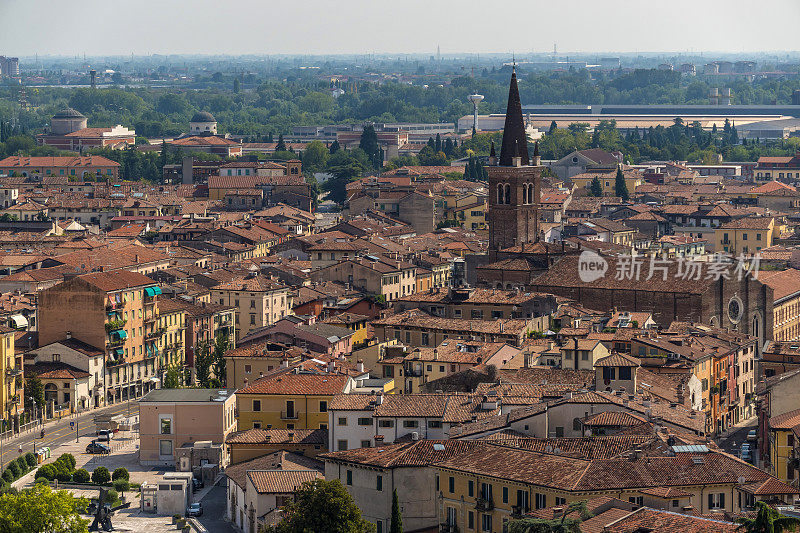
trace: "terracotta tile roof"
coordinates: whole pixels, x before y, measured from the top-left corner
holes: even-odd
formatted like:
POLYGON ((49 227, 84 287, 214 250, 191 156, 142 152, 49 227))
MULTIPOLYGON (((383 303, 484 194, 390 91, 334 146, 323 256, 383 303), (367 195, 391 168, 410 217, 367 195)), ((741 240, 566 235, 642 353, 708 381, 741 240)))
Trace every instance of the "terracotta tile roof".
POLYGON ((256 428, 234 433, 228 436, 225 443, 232 444, 296 444, 323 445, 327 446, 328 433, 327 429, 296 429, 292 430, 284 429, 265 429, 256 428))
POLYGON ((109 272, 96 272, 82 275, 77 278, 106 292, 115 291, 137 287, 158 285, 152 279, 142 274, 123 270, 109 272))
POLYGON ((485 437, 488 442, 499 445, 550 454, 589 460, 600 459, 608 459, 619 457, 633 449, 642 447, 654 441, 654 437, 650 435, 624 435, 569 438, 533 438, 525 436, 508 435, 505 431, 485 437))
POLYGON ((419 440, 414 441, 390 444, 376 447, 362 448, 326 453, 318 456, 321 460, 361 464, 383 468, 425 466, 437 463, 470 450, 480 444, 476 441, 442 440, 419 440))
POLYGON ((651 488, 639 489, 640 493, 666 499, 680 498, 690 496, 693 494, 682 489, 674 487, 655 487, 651 488))
POLYGON ((105 350, 97 348, 75 338, 72 338, 54 342, 50 344, 60 344, 79 352, 89 357, 103 356, 105 354, 105 350))
POLYGON ((265 292, 288 289, 288 287, 277 281, 264 276, 259 275, 251 278, 242 278, 234 279, 228 282, 213 287, 214 290, 233 291, 265 292))
POLYGON ((232 140, 217 136, 186 136, 188 137, 179 138, 172 141, 169 144, 177 146, 196 147, 209 146, 241 146, 241 144, 232 140))
POLYGON ((111 167, 120 167, 120 164, 102 156, 96 155, 88 156, 72 156, 40 157, 16 156, 10 156, 0 161, 0 167, 17 167, 21 168, 40 167, 44 168, 49 167, 90 167, 94 166, 111 167))
POLYGON ((268 376, 255 382, 251 385, 238 391, 238 394, 266 394, 279 395, 290 394, 332 396, 343 392, 350 379, 348 375, 320 373, 305 373, 301 374, 286 373, 275 376, 268 376))
POLYGON ((759 271, 758 280, 762 283, 773 289, 773 300, 776 302, 800 291, 800 270, 789 268, 781 271, 759 271))
POLYGON ((247 476, 257 492, 260 494, 274 493, 281 494, 289 494, 295 492, 303 483, 313 481, 317 479, 324 480, 324 474, 315 470, 253 470, 247 472, 247 476))
POLYGON ((610 533, 640 533, 646 531, 656 533, 666 532, 673 533, 706 533, 711 531, 721 533, 728 532, 732 533, 738 530, 737 524, 718 520, 714 520, 660 510, 643 507, 607 525, 603 531, 610 533))
POLYGON ((65 134, 64 136, 75 137, 101 137, 103 133, 112 131, 112 128, 106 128, 98 127, 88 128, 88 127, 77 131, 65 134))
POLYGON ((476 333, 519 335, 528 328, 528 321, 523 319, 501 319, 489 321, 464 319, 446 319, 430 315, 418 309, 411 309, 374 322, 372 326, 410 326, 455 331, 472 331, 476 333))
POLYGON ((795 410, 791 411, 774 416, 769 419, 769 427, 775 429, 785 429, 790 430, 799 425, 800 425, 800 408, 795 410))
POLYGON ((301 455, 285 451, 278 451, 247 461, 230 465, 225 470, 225 475, 238 486, 244 489, 246 488, 247 472, 255 470, 284 470, 293 471, 302 470, 321 471, 323 467, 323 463, 321 461, 301 455))
POLYGON ((612 355, 598 359, 595 363, 594 367, 637 367, 641 366, 641 362, 636 358, 623 353, 613 353, 612 355))
POLYGON ((647 419, 627 412, 609 411, 604 411, 587 417, 583 422, 584 425, 590 427, 625 427, 636 426, 641 424, 648 423, 647 419))
POLYGON ((89 373, 71 366, 65 363, 37 363, 33 365, 25 365, 24 371, 27 374, 37 375, 40 379, 85 379, 91 376, 89 373))
MULTIPOLYGON (((539 290, 546 291, 550 287, 566 287, 603 288, 615 290, 633 290, 659 292, 684 292, 694 294, 703 294, 711 284, 713 280, 705 279, 707 272, 701 272, 701 280, 685 279, 677 275, 678 263, 674 262, 669 265, 666 280, 657 274, 650 279, 616 279, 616 272, 624 269, 618 268, 619 258, 615 257, 607 257, 608 267, 607 274, 600 279, 586 283, 580 280, 578 265, 579 257, 575 256, 566 256, 559 259, 552 268, 544 272, 532 281, 532 285, 539 290)), ((641 266, 644 271, 647 266, 641 266)))
POLYGON ((769 230, 774 222, 774 217, 743 217, 729 221, 718 228, 722 230, 738 229, 769 230))
POLYGON ((607 525, 629 515, 631 511, 614 507, 598 513, 595 513, 595 516, 581 522, 580 525, 580 529, 581 533, 604 533, 607 525))
POLYGON ((329 403, 328 408, 330 410, 365 410, 371 407, 374 408, 376 401, 376 396, 369 394, 336 394, 329 403))

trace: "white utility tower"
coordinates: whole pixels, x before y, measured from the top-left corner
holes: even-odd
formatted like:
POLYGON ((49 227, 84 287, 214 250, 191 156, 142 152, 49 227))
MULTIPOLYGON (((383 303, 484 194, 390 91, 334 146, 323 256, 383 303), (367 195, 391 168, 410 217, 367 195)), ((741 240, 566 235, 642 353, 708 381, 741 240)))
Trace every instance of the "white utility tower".
POLYGON ((473 115, 473 125, 474 131, 478 132, 478 105, 484 98, 484 96, 479 94, 473 94, 468 96, 469 101, 473 103, 474 112, 473 115))

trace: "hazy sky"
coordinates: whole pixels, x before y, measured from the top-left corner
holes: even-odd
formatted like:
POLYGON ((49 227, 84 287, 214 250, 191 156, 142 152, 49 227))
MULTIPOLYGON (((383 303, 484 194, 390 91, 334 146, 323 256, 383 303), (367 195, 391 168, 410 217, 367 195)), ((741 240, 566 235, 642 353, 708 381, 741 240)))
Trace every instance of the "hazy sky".
POLYGON ((461 52, 548 52, 557 42, 559 52, 712 51, 735 52, 769 50, 800 51, 800 0, 674 0, 663 2, 632 0, 401 0, 140 0, 124 3, 102 0, 0 0, 0 55, 96 55, 168 53, 239 54, 407 53, 433 53, 439 44, 443 54, 461 52))

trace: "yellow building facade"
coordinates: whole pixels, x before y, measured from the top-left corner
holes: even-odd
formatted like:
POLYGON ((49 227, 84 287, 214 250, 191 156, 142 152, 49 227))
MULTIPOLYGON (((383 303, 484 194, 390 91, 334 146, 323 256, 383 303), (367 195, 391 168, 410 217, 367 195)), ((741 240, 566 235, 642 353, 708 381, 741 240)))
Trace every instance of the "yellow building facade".
POLYGON ((0 330, 0 375, 3 382, 2 390, 0 390, 0 418, 4 422, 0 432, 5 431, 12 420, 23 412, 24 383, 22 357, 15 356, 14 330, 3 326, 0 330))

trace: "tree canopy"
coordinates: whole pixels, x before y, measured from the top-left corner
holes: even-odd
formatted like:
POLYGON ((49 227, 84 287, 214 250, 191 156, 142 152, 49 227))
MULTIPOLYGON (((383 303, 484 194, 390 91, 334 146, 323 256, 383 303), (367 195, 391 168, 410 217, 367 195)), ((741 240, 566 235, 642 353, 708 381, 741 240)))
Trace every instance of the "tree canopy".
POLYGON ((88 520, 82 519, 78 513, 86 508, 87 500, 83 498, 76 498, 66 491, 53 491, 49 486, 42 484, 37 484, 32 488, 16 492, 7 492, 0 494, 0 530, 4 533, 80 533, 88 531, 88 520))
POLYGON ((294 494, 293 500, 284 509, 284 518, 278 525, 266 529, 267 533, 313 533, 317 532, 336 533, 371 533, 375 531, 375 526, 361 517, 361 513, 351 497, 339 480, 335 479, 331 481, 319 480, 304 483, 294 494))

